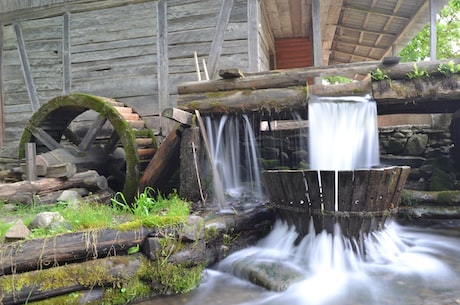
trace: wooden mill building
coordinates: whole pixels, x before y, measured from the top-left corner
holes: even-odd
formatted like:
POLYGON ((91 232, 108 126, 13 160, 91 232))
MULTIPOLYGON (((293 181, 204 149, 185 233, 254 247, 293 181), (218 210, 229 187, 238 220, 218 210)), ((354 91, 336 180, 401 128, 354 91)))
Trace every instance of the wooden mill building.
POLYGON ((137 111, 157 134, 162 134, 161 112, 177 103, 177 84, 197 80, 195 52, 202 72, 204 59, 210 78, 215 78, 219 69, 237 68, 249 73, 277 69, 327 65, 364 61, 378 61, 387 56, 397 53, 430 19, 430 12, 437 13, 448 0, 440 0, 430 7, 430 0, 393 0, 381 1, 359 0, 126 0, 1 0, 0 8, 0 147, 16 146, 26 122, 39 107, 54 97, 74 92, 81 92, 116 98, 137 111))

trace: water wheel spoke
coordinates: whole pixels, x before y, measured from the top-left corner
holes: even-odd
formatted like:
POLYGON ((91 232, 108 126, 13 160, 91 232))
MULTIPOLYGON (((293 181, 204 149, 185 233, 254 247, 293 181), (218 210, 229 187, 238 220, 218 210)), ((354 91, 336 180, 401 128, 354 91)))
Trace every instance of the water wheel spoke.
POLYGON ((93 123, 79 145, 78 144, 78 149, 81 151, 87 151, 93 142, 98 132, 100 131, 107 120, 106 118, 100 115, 99 115, 93 123))
POLYGON ((63 130, 63 134, 67 140, 74 144, 75 146, 79 146, 82 140, 82 139, 71 130, 68 128, 67 128, 63 130))
POLYGON ((30 132, 31 132, 33 136, 49 149, 52 150, 56 149, 63 148, 61 144, 59 143, 50 135, 44 130, 42 128, 34 126, 30 124, 26 127, 30 132))
POLYGON ((117 145, 120 140, 120 138, 117 132, 115 130, 111 135, 109 140, 107 144, 105 145, 104 149, 104 153, 106 153, 108 155, 112 153, 116 149, 117 145))

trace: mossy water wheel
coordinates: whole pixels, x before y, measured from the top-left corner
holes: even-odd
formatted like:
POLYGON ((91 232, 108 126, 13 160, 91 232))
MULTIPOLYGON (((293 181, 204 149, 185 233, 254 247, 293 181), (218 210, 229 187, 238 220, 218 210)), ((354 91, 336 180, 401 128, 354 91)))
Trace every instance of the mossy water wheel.
POLYGON ((143 171, 154 154, 158 146, 154 134, 146 125, 143 119, 133 109, 114 99, 78 93, 53 98, 41 107, 29 120, 22 134, 19 147, 19 159, 25 158, 25 143, 35 142, 37 154, 60 150, 65 150, 73 156, 89 161, 77 165, 78 170, 94 169, 107 178, 111 188, 116 191, 122 191, 127 200, 132 200, 136 194, 140 177, 143 171))

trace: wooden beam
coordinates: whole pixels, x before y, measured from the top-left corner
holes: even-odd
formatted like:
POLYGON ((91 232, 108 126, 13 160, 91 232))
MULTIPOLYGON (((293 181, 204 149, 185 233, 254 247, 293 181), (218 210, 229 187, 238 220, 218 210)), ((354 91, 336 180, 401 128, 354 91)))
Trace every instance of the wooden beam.
POLYGON ((345 10, 351 10, 370 14, 375 15, 391 18, 395 18, 407 21, 409 20, 409 18, 404 16, 400 16, 395 14, 386 13, 371 9, 365 8, 354 7, 350 5, 344 5, 343 8, 345 10))
POLYGON ((356 31, 362 33, 366 33, 378 35, 383 35, 388 36, 395 37, 398 36, 394 33, 390 33, 377 31, 368 30, 361 28, 363 27, 346 26, 342 24, 337 24, 336 26, 341 28, 356 31))
POLYGON ((322 42, 321 23, 320 0, 311 0, 312 10, 312 14, 313 44, 313 62, 314 66, 322 66, 322 42))
POLYGON ((302 86, 306 85, 306 79, 310 77, 341 76, 349 77, 353 78, 357 74, 361 74, 366 75, 370 72, 381 66, 382 62, 378 61, 370 62, 364 62, 349 64, 350 63, 329 66, 301 68, 278 70, 274 70, 251 74, 246 72, 244 77, 229 79, 222 79, 199 82, 186 82, 178 85, 179 100, 182 94, 226 91, 252 89, 250 90, 260 89, 277 88, 293 86, 302 86))
MULTIPOLYGON (((250 90, 276 88, 281 88, 293 86, 305 86, 307 77, 343 76, 353 78, 356 74, 365 76, 379 68, 393 80, 407 78, 406 74, 413 69, 414 62, 401 63, 396 65, 385 65, 380 61, 367 61, 369 62, 350 63, 319 67, 300 68, 279 70, 273 70, 265 72, 253 73, 245 73, 244 77, 229 79, 222 79, 199 82, 186 82, 178 85, 179 101, 184 99, 180 95, 195 93, 208 93, 213 92, 243 90, 250 90)), ((440 63, 446 63, 451 60, 456 64, 460 64, 460 58, 456 58, 429 62, 418 62, 416 67, 425 69, 429 72, 435 72, 440 63)))
POLYGON ((338 38, 333 40, 335 41, 334 42, 347 45, 355 47, 356 46, 361 47, 370 48, 378 50, 386 50, 386 48, 376 46, 375 44, 368 44, 361 42, 359 43, 350 41, 346 41, 342 39, 338 38))
POLYGON ((163 116, 185 125, 191 126, 193 123, 193 114, 190 113, 179 109, 177 108, 168 108, 163 111, 163 116))
POLYGON ((162 188, 166 186, 172 176, 180 166, 180 150, 181 136, 183 128, 180 124, 176 124, 176 126, 172 129, 159 147, 152 159, 151 159, 139 181, 138 193, 142 193, 146 187, 150 187, 161 190, 162 188))
MULTIPOLYGON (((4 143, 4 121, 5 123, 4 115, 3 106, 4 108, 3 91, 4 93, 3 86, 3 64, 0 64, 0 121, 1 119, 0 126, 0 147, 3 147, 4 143)), ((0 62, 4 62, 3 53, 3 25, 0 24, 0 62)))
POLYGON ((32 134, 35 138, 45 145, 48 149, 52 150, 56 149, 63 148, 60 143, 59 143, 53 138, 45 131, 42 128, 34 126, 29 123, 26 127, 32 134))
POLYGON ((158 91, 158 97, 160 121, 159 127, 161 134, 162 126, 162 120, 161 116, 163 109, 169 102, 169 66, 168 43, 168 35, 167 12, 167 0, 158 0, 157 5, 157 57, 158 91))
POLYGON ((27 143, 25 147, 26 161, 26 176, 28 181, 33 181, 37 179, 36 157, 36 143, 27 143))
POLYGON ((107 120, 108 119, 102 116, 103 115, 98 115, 97 117, 92 124, 78 146, 79 151, 87 151, 90 146, 93 142, 96 137, 97 134, 101 129, 107 120))
POLYGON ((374 61, 379 59, 380 58, 370 57, 372 56, 360 55, 359 54, 352 52, 347 52, 343 51, 333 48, 330 50, 333 52, 342 54, 347 55, 354 57, 357 57, 366 60, 372 60, 374 61))
POLYGON ((24 39, 21 28, 19 23, 14 23, 13 27, 15 31, 17 43, 17 46, 19 53, 22 70, 24 77, 29 98, 30 104, 31 104, 32 112, 36 112, 40 106, 40 102, 37 93, 35 84, 31 72, 30 65, 28 57, 26 50, 24 39))
POLYGON ((230 18, 231 13, 233 6, 233 0, 223 0, 217 23, 214 37, 212 41, 211 47, 207 63, 208 71, 212 78, 214 78, 217 72, 217 64, 220 57, 224 40, 224 35, 228 25, 230 18))
POLYGON ((66 12, 63 16, 63 20, 62 43, 62 62, 63 68, 62 72, 63 76, 63 95, 67 95, 71 92, 72 82, 71 84, 72 79, 71 74, 71 57, 70 50, 71 46, 70 31, 70 14, 66 12))
POLYGON ((259 71, 259 31, 258 27, 259 21, 259 0, 248 0, 247 14, 248 30, 248 70, 252 72, 259 71))
POLYGON ((436 10, 435 1, 433 0, 429 0, 430 2, 430 60, 433 60, 432 61, 437 59, 436 48, 437 43, 436 26, 436 10))
POLYGON ((295 109, 304 108, 307 103, 307 93, 305 85, 296 87, 282 88, 274 88, 254 90, 250 89, 229 91, 214 94, 210 97, 207 93, 201 93, 182 95, 178 96, 178 108, 190 112, 197 110, 204 114, 209 113, 237 113, 248 112, 271 111, 280 111, 283 109, 295 109))

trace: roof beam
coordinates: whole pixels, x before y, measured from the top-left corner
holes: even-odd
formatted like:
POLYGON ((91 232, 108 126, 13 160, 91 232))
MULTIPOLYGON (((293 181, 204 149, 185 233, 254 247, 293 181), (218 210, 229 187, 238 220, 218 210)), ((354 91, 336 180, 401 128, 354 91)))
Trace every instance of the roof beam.
POLYGON ((348 5, 344 5, 343 8, 345 10, 350 10, 362 12, 368 14, 378 15, 381 16, 390 18, 391 17, 408 21, 410 18, 404 16, 398 15, 394 15, 390 13, 386 13, 371 9, 365 8, 355 7, 348 5))
POLYGON ((338 53, 354 57, 356 57, 368 60, 380 60, 380 58, 371 57, 371 56, 362 55, 350 52, 348 52, 340 50, 335 49, 331 49, 331 52, 338 53))
POLYGON ((379 47, 374 44, 359 43, 357 42, 346 41, 342 39, 335 39, 335 41, 334 42, 351 46, 363 47, 370 48, 378 50, 385 50, 387 49, 383 47, 379 47))
POLYGON ((359 32, 361 32, 378 35, 384 35, 389 36, 396 37, 396 35, 395 33, 381 32, 377 31, 367 30, 363 28, 348 26, 347 26, 340 24, 336 24, 337 27, 344 29, 351 30, 359 32))

